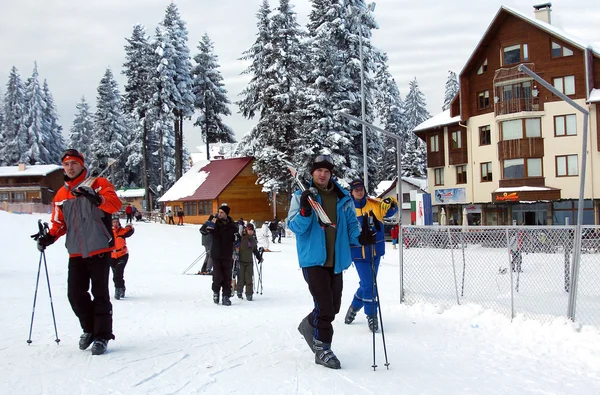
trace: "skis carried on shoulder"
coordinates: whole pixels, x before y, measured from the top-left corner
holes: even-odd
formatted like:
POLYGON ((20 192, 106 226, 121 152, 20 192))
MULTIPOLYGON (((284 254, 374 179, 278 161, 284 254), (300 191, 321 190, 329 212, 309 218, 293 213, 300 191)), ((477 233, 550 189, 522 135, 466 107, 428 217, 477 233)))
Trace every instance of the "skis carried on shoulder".
MULTIPOLYGON (((317 215, 319 222, 321 226, 326 227, 330 226, 335 228, 336 224, 332 223, 332 222, 324 210, 321 204, 317 201, 311 196, 309 196, 308 199, 311 206, 314 211, 317 215)), ((299 178, 298 172, 294 165, 288 161, 283 160, 299 188, 303 192, 307 189, 299 178)), ((316 195, 316 193, 313 194, 316 195)))

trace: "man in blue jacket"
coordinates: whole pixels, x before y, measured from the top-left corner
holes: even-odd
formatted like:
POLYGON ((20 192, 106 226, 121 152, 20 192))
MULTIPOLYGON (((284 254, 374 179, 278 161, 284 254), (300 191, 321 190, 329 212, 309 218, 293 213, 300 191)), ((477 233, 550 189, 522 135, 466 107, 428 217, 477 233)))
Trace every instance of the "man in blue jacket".
POLYGON ((378 332, 377 300, 375 301, 372 270, 375 270, 376 277, 381 258, 385 253, 385 242, 383 218, 395 215, 398 207, 395 199, 391 197, 382 200, 368 197, 362 180, 358 179, 350 184, 352 197, 356 211, 357 218, 364 218, 365 214, 371 216, 376 233, 376 240, 372 245, 352 247, 352 258, 359 276, 359 286, 345 316, 345 323, 349 324, 353 322, 358 311, 364 306, 364 311, 367 317, 369 329, 374 332, 378 332), (371 258, 373 258, 374 269, 371 266, 371 258))
POLYGON ((338 370, 342 365, 331 349, 333 333, 332 322, 340 309, 343 284, 343 271, 351 265, 350 245, 354 245, 374 243, 374 235, 367 230, 361 233, 355 213, 354 205, 347 191, 331 178, 334 165, 333 159, 328 155, 319 155, 313 161, 310 168, 312 177, 311 188, 303 192, 298 191, 293 195, 288 216, 288 226, 296 235, 298 260, 314 302, 314 308, 301 322, 298 329, 305 339, 309 347, 315 354, 315 363, 338 370), (334 225, 325 227, 320 224, 317 215, 310 205, 309 197, 320 203, 334 225))

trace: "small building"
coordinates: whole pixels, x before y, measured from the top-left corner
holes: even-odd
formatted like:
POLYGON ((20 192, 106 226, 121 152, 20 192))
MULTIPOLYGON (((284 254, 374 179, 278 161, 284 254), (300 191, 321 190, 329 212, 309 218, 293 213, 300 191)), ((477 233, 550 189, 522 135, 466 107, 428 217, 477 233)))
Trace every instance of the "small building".
MULTIPOLYGON (((414 211, 414 207, 417 203, 417 194, 422 195, 427 193, 427 179, 422 179, 411 177, 402 177, 402 199, 399 199, 397 192, 397 177, 390 181, 382 181, 379 185, 376 191, 378 199, 384 199, 390 196, 396 198, 399 203, 402 200, 402 225, 413 224, 412 214, 414 211)), ((437 223, 437 208, 433 214, 433 221, 437 223)), ((398 214, 396 214, 394 221, 398 223, 398 214)))
MULTIPOLYGON (((199 161, 176 182, 158 201, 165 206, 165 212, 170 208, 175 215, 179 209, 183 209, 186 223, 200 224, 205 222, 210 214, 216 213, 219 206, 225 203, 231 208, 230 216, 235 220, 242 218, 247 221, 253 218, 257 223, 273 219, 274 211, 269 199, 269 194, 262 191, 262 186, 257 184, 258 176, 253 172, 252 168, 254 157, 241 157, 243 158, 220 159, 208 161, 199 161)), ((276 212, 278 218, 284 218, 287 214, 290 199, 284 198, 280 192, 277 197, 278 202, 276 212), (281 204, 282 200, 287 203, 281 204)))
POLYGON ((64 173, 62 167, 57 165, 27 165, 22 163, 16 166, 0 166, 0 202, 15 203, 33 203, 50 204, 55 194, 64 182, 64 173))
POLYGON ((135 189, 120 189, 116 191, 117 196, 120 198, 124 205, 130 204, 135 207, 140 211, 145 210, 145 204, 144 200, 145 196, 145 188, 137 188, 135 189))

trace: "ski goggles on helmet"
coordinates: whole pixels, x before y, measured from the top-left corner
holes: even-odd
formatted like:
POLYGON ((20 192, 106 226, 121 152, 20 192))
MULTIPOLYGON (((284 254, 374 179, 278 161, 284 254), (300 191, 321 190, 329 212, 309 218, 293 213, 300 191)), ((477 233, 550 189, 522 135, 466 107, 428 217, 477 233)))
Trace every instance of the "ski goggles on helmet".
POLYGON ((317 163, 324 162, 331 164, 333 167, 334 163, 332 157, 329 155, 319 155, 314 159, 313 163, 317 163))
POLYGON ((64 152, 61 159, 61 163, 63 163, 68 160, 75 160, 81 164, 83 167, 84 163, 84 156, 78 151, 74 149, 69 149, 65 151, 64 152))

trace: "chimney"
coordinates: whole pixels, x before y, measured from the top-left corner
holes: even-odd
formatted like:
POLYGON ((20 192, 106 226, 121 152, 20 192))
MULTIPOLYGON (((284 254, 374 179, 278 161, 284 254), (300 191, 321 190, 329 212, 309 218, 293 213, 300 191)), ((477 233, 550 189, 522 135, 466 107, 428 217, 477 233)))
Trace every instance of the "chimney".
POLYGON ((534 7, 534 15, 536 19, 546 23, 551 24, 551 6, 553 5, 550 2, 542 4, 532 6, 534 7))
POLYGON ((18 166, 18 170, 21 171, 25 171, 26 169, 27 168, 25 163, 19 163, 18 166))

